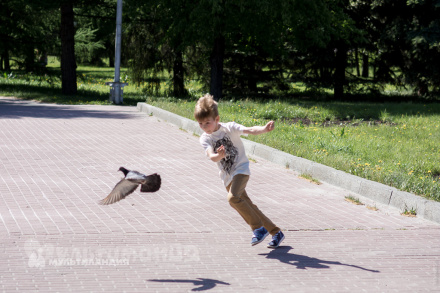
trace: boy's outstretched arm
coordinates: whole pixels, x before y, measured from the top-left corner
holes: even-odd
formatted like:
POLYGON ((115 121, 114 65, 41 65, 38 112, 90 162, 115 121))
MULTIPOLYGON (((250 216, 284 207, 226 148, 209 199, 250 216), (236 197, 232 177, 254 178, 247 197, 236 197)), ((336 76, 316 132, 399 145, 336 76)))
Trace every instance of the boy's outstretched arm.
POLYGON ((264 126, 258 126, 248 127, 244 129, 243 133, 245 134, 249 134, 256 135, 261 134, 272 131, 273 130, 275 126, 274 121, 270 121, 264 126))

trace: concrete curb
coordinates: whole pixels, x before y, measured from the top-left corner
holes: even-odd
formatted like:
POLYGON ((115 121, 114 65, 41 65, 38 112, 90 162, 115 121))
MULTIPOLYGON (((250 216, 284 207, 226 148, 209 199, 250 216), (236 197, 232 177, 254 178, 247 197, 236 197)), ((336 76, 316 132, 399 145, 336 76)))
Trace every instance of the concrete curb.
MULTIPOLYGON (((433 201, 407 192, 401 191, 393 187, 358 177, 306 159, 294 156, 270 147, 243 138, 246 151, 248 155, 258 157, 272 162, 293 170, 297 172, 307 174, 321 181, 337 186, 375 201, 379 203, 395 207, 402 211, 406 209, 410 210, 413 209, 417 212, 417 216, 435 222, 440 223, 440 202, 433 201)), ((155 116, 179 127, 195 134, 201 135, 202 131, 199 127, 197 122, 194 121, 145 103, 137 103, 137 109, 141 112, 155 116)))

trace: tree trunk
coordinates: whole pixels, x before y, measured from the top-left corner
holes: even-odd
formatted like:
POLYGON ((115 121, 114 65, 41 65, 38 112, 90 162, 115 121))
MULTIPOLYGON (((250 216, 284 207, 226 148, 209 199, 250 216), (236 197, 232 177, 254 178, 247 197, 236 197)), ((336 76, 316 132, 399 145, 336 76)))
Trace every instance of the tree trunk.
POLYGON ((367 52, 364 52, 362 55, 362 77, 367 78, 369 77, 369 57, 367 52))
POLYGON ((2 54, 2 61, 0 63, 1 67, 1 71, 2 70, 8 71, 12 69, 11 68, 9 61, 9 52, 7 46, 7 44, 5 44, 5 48, 2 54))
POLYGON ((358 48, 355 48, 355 55, 356 71, 358 77, 360 77, 361 76, 359 64, 359 52, 358 48))
POLYGON ((4 53, 3 59, 4 61, 4 70, 6 71, 10 71, 11 69, 10 67, 9 52, 7 48, 4 53))
POLYGON ((334 81, 334 96, 339 99, 343 98, 344 94, 344 86, 346 82, 345 73, 347 65, 347 46, 341 42, 340 42, 337 48, 336 53, 335 62, 336 62, 335 66, 334 81))
POLYGON ((109 59, 109 67, 114 68, 115 64, 114 63, 115 54, 114 50, 109 50, 108 53, 109 51, 108 55, 109 59))
POLYGON ((184 85, 184 76, 183 59, 183 55, 182 51, 177 51, 176 54, 174 61, 173 68, 173 92, 174 96, 178 97, 186 95, 186 91, 184 85))
POLYGON ((68 95, 76 94, 77 92, 76 59, 75 61, 74 44, 74 37, 75 33, 74 26, 74 19, 73 4, 62 4, 61 7, 61 50, 62 48, 61 57, 62 88, 62 93, 68 95))
POLYGON ((258 74, 256 68, 255 69, 256 60, 257 59, 252 56, 245 57, 245 59, 246 68, 248 71, 247 77, 243 77, 247 79, 247 86, 250 92, 255 93, 257 93, 257 76, 258 74))
POLYGON ((35 56, 33 44, 26 44, 25 47, 25 71, 28 72, 32 72, 35 68, 35 56))
POLYGON ((210 89, 210 93, 214 98, 218 102, 222 97, 222 93, 223 71, 223 66, 225 46, 225 40, 223 36, 218 36, 215 40, 213 49, 210 57, 211 73, 210 89))
POLYGON ((181 96, 185 95, 184 80, 183 56, 183 53, 180 51, 176 52, 176 53, 173 65, 173 92, 175 96, 181 96))

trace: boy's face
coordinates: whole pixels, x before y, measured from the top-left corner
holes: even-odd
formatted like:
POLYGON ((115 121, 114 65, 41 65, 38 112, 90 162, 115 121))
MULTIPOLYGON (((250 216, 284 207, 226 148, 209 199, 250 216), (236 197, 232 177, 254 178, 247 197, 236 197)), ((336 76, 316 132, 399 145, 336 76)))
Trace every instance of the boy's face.
POLYGON ((219 126, 219 116, 218 116, 215 118, 209 117, 198 121, 200 127, 205 133, 210 134, 211 134, 217 130, 218 130, 219 126))

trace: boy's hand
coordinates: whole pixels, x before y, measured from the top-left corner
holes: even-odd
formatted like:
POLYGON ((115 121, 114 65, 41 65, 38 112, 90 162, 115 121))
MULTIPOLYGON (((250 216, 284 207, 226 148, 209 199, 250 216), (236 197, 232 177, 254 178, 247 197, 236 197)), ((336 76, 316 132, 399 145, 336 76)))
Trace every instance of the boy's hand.
POLYGON ((268 132, 272 131, 272 129, 273 131, 275 126, 274 121, 269 121, 265 126, 265 130, 268 132))
POLYGON ((274 121, 270 121, 264 126, 260 126, 246 127, 243 131, 244 135, 245 134, 257 135, 269 132, 273 130, 275 126, 274 121))
POLYGON ((224 146, 222 145, 217 149, 217 153, 221 159, 225 158, 226 156, 226 151, 224 146))
POLYGON ((222 145, 215 149, 211 149, 211 148, 207 150, 208 154, 208 157, 214 162, 218 162, 224 158, 226 158, 226 150, 224 146, 222 145))

